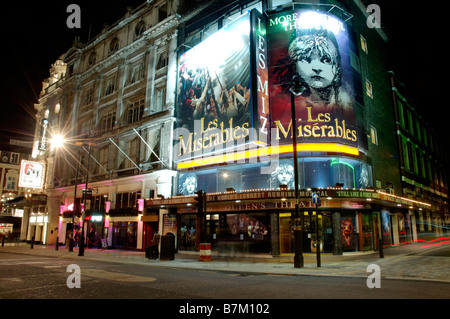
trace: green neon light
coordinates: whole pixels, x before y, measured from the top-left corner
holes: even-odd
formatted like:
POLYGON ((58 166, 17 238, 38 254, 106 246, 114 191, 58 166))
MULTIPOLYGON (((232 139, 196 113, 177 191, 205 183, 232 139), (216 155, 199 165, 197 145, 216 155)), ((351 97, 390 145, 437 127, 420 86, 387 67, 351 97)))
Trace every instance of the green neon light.
POLYGON ((352 170, 354 185, 354 187, 356 187, 355 170, 354 166, 348 163, 344 162, 340 162, 339 159, 332 159, 331 162, 330 166, 333 166, 335 164, 342 164, 347 166, 351 168, 352 170))

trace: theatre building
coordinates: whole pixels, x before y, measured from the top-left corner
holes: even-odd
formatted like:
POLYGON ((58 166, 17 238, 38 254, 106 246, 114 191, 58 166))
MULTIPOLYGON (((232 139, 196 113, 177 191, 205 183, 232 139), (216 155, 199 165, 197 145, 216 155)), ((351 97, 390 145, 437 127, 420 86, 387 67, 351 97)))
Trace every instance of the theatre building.
POLYGON ((176 250, 198 252, 200 242, 211 243, 216 253, 245 253, 288 256, 294 251, 293 231, 296 197, 300 208, 303 251, 310 252, 319 247, 324 252, 340 254, 350 251, 367 251, 379 249, 379 243, 388 246, 445 236, 449 221, 448 198, 448 154, 438 135, 420 116, 395 80, 387 62, 388 38, 383 28, 370 23, 365 2, 358 0, 302 1, 274 0, 240 1, 145 1, 136 9, 128 8, 123 17, 84 44, 78 40, 54 63, 36 106, 36 126, 33 160, 45 164, 46 170, 44 185, 47 243, 67 244, 67 236, 84 227, 87 243, 94 246, 104 243, 107 247, 142 250, 150 244, 154 233, 175 235, 176 250), (57 135, 65 139, 62 148, 51 142, 57 135))
POLYGON ((304 252, 314 251, 318 245, 323 252, 338 254, 350 251, 367 251, 379 249, 380 238, 384 246, 396 245, 417 240, 424 218, 441 223, 430 227, 431 235, 448 221, 448 211, 440 209, 446 205, 447 181, 443 178, 439 185, 440 205, 426 197, 405 192, 405 181, 398 142, 396 112, 390 74, 386 63, 387 37, 383 29, 368 26, 366 8, 361 1, 321 1, 315 4, 278 0, 266 1, 235 2, 219 7, 205 5, 183 19, 183 28, 178 35, 178 47, 176 105, 176 128, 174 134, 174 168, 178 173, 172 197, 146 199, 146 212, 159 212, 162 216, 162 234, 175 233, 178 251, 198 251, 200 242, 209 242, 216 253, 256 253, 281 256, 293 253, 293 232, 296 178, 299 188, 299 203, 302 226, 304 252), (198 191, 204 191, 204 200, 200 206, 198 191))

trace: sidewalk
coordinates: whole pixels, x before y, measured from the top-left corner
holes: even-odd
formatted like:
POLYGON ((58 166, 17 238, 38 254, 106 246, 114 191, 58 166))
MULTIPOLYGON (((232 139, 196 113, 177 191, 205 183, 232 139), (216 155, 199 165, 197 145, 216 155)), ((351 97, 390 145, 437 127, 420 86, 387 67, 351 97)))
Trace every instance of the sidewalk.
POLYGON ((378 252, 365 252, 345 253, 341 256, 334 256, 330 254, 321 254, 321 267, 317 267, 315 252, 304 254, 304 268, 294 268, 293 256, 274 257, 270 256, 238 255, 231 256, 219 255, 213 251, 211 262, 198 262, 199 253, 177 253, 174 260, 165 261, 147 259, 144 252, 117 250, 86 249, 83 257, 78 255, 78 248, 71 252, 63 246, 56 250, 54 246, 35 245, 32 250, 29 244, 20 244, 0 246, 0 259, 3 252, 69 259, 75 262, 80 259, 85 260, 145 265, 151 267, 165 267, 230 272, 242 275, 260 274, 283 275, 345 276, 366 278, 373 272, 367 272, 367 267, 372 264, 380 266, 382 279, 400 279, 450 282, 450 257, 442 256, 424 256, 424 254, 441 248, 445 245, 450 246, 450 242, 436 247, 422 247, 423 243, 415 243, 384 249, 384 258, 380 258, 378 252))

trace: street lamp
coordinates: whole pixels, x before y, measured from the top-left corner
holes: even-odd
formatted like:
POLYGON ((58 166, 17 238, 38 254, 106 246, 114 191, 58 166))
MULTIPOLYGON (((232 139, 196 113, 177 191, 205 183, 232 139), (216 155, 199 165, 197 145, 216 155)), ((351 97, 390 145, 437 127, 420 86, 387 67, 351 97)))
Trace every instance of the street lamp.
MULTIPOLYGON (((78 181, 79 169, 81 158, 81 149, 84 143, 82 142, 75 142, 76 146, 78 146, 78 156, 76 160, 77 165, 76 166, 75 184, 74 195, 74 199, 72 219, 72 235, 69 239, 69 252, 73 252, 74 244, 75 218, 75 214, 80 210, 81 204, 77 206, 77 195, 78 181)), ((88 161, 87 165, 85 187, 85 191, 82 197, 85 209, 86 211, 87 204, 86 206, 88 184, 89 172, 89 168, 91 153, 91 143, 89 143, 89 149, 87 161, 88 161)), ((62 135, 56 134, 52 136, 51 144, 52 150, 62 147, 66 141, 62 135)), ((78 256, 84 256, 84 225, 83 225, 85 217, 85 210, 81 217, 82 222, 80 223, 81 229, 81 236, 79 244, 79 252, 78 256)))
MULTIPOLYGON (((77 160, 75 178, 75 182, 74 195, 72 215, 72 235, 70 239, 69 237, 69 252, 73 252, 75 232, 75 214, 78 210, 79 205, 76 204, 77 192, 78 183, 79 165, 81 149, 80 147, 79 150, 77 160)), ((79 242, 78 245, 80 245, 79 242)))
POLYGON ((54 134, 51 140, 51 150, 56 149, 64 145, 65 141, 64 137, 62 135, 56 134, 55 136, 54 134))
POLYGON ((295 105, 295 97, 302 95, 305 89, 298 75, 295 75, 292 80, 290 89, 291 95, 291 114, 292 118, 293 140, 294 173, 295 185, 295 199, 294 242, 294 268, 302 268, 304 265, 304 261, 302 253, 302 239, 303 233, 302 229, 303 225, 303 218, 300 217, 299 206, 299 186, 298 165, 297 142, 297 121, 295 105))
MULTIPOLYGON (((66 141, 63 135, 57 134, 53 134, 51 139, 50 142, 50 147, 51 151, 55 151, 55 156, 57 160, 58 158, 58 154, 57 156, 58 149, 62 148, 64 145, 66 141)), ((57 250, 59 249, 59 245, 60 227, 61 223, 59 223, 58 230, 58 235, 56 239, 56 243, 55 248, 57 250)), ((73 239, 72 242, 69 241, 69 251, 72 251, 73 247, 73 239)), ((62 214, 62 211, 59 213, 62 214)))
POLYGON ((84 226, 85 220, 85 215, 87 207, 87 200, 88 188, 89 168, 91 152, 91 143, 89 143, 89 148, 87 160, 86 180, 85 181, 85 191, 83 195, 84 209, 83 213, 82 214, 82 225, 80 243, 79 252, 78 256, 84 256, 85 247, 84 236, 85 235, 84 231, 85 225, 84 226))

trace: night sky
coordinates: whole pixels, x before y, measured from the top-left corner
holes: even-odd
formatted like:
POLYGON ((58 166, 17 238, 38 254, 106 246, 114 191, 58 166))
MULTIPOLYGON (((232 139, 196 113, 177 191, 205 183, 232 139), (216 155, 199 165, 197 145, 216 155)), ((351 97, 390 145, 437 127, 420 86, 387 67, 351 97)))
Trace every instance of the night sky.
MULTIPOLYGON (((124 1, 114 0, 60 0, 52 1, 15 2, 7 6, 0 21, 2 36, 1 61, 2 61, 0 117, 0 149, 6 149, 10 138, 32 141, 35 123, 34 116, 34 103, 37 103, 43 80, 48 77, 51 64, 71 47, 74 38, 78 36, 86 43, 90 30, 92 38, 101 31, 104 23, 112 24, 125 14, 127 6, 136 7, 144 2, 143 0, 124 1), (71 14, 66 12, 67 6, 72 3, 77 3, 81 8, 81 29, 69 29, 66 25, 66 19, 71 14)), ((445 10, 439 10, 436 4, 429 8, 417 7, 416 2, 385 0, 375 2, 381 5, 381 22, 386 26, 391 37, 390 45, 391 49, 390 58, 391 68, 408 87, 412 98, 425 112, 424 117, 437 128, 441 127, 443 136, 450 135, 442 128, 447 127, 446 110, 449 106, 447 97, 450 91, 446 86, 447 81, 444 76, 448 69, 449 54, 446 48, 445 26, 443 22, 447 21, 445 10)))

